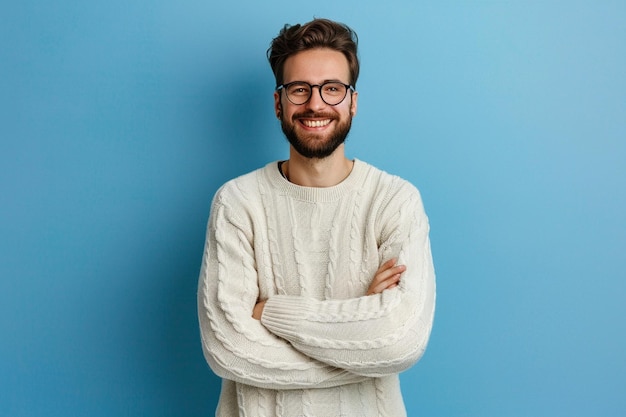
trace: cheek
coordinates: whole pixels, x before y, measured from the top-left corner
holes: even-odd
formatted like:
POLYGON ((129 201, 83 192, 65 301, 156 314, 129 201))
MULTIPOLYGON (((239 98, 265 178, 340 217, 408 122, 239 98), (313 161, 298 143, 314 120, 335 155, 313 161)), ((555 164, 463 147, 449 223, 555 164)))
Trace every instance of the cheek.
POLYGON ((347 105, 344 110, 343 108, 341 112, 341 113, 345 115, 345 117, 353 117, 355 114, 355 107, 351 104, 347 105))

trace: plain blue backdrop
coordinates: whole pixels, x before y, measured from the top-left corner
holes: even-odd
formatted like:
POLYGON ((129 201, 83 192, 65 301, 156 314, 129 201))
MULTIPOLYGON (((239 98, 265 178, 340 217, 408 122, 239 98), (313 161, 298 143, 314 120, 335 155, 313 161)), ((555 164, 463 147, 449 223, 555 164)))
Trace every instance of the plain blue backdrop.
POLYGON ((273 79, 264 51, 282 25, 325 16, 348 23, 359 33, 362 74, 358 83, 359 111, 347 144, 348 154, 405 177, 421 189, 430 220, 438 286, 438 305, 431 343, 422 361, 401 376, 409 416, 449 417, 462 416, 625 416, 626 407, 626 4, 622 1, 322 1, 316 2, 198 1, 21 1, 2 5, 0 29, 0 416, 213 416, 220 385, 202 358, 196 315, 196 287, 210 202, 215 191, 225 180, 287 156, 287 146, 272 112, 273 79))

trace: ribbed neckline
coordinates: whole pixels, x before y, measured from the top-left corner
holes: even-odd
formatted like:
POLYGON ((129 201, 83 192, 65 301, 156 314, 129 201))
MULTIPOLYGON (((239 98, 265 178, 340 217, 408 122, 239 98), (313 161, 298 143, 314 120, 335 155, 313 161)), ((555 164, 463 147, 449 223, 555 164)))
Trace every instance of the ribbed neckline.
POLYGON ((295 199, 313 202, 323 202, 336 201, 351 191, 362 186, 367 170, 368 165, 364 162, 354 158, 354 165, 349 175, 340 183, 331 187, 307 187, 294 184, 283 177, 278 167, 279 160, 267 164, 263 170, 265 176, 272 187, 276 189, 282 194, 287 195, 295 199))

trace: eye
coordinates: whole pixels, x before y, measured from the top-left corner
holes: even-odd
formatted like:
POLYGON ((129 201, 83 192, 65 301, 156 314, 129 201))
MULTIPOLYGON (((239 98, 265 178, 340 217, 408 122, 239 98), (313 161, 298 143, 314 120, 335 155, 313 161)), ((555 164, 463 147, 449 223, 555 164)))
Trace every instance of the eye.
POLYGON ((329 83, 324 85, 324 93, 330 95, 340 95, 344 93, 345 91, 345 87, 343 84, 337 83, 329 83))
POLYGON ((305 96, 309 94, 310 88, 305 84, 294 84, 288 87, 288 94, 295 96, 305 96))

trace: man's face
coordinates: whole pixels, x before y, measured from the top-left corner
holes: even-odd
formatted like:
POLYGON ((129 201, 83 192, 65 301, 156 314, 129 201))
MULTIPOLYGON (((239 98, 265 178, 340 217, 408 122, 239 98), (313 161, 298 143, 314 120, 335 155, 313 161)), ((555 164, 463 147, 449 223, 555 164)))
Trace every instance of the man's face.
MULTIPOLYGON (((357 104, 357 93, 348 92, 344 100, 335 106, 328 105, 322 100, 317 87, 314 87, 309 101, 301 105, 295 105, 289 101, 284 90, 274 92, 276 116, 281 120, 282 129, 293 148, 301 155, 308 158, 324 158, 330 156, 345 140, 350 130, 352 117, 356 114, 357 104)), ((296 81, 304 81, 314 85, 320 85, 327 81, 338 81, 348 85, 350 80, 349 67, 346 57, 340 52, 325 48, 304 51, 290 57, 285 62, 283 72, 284 84, 296 81)))

